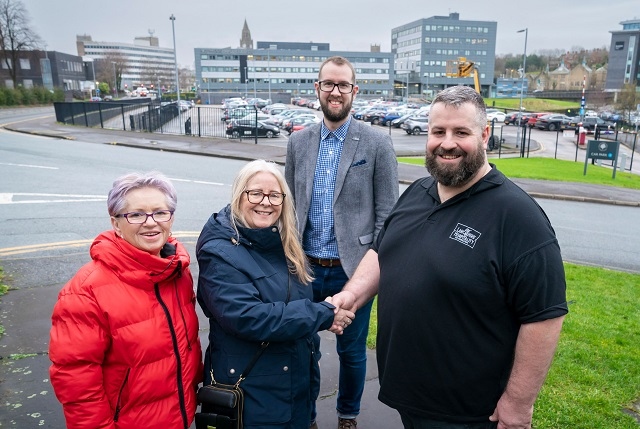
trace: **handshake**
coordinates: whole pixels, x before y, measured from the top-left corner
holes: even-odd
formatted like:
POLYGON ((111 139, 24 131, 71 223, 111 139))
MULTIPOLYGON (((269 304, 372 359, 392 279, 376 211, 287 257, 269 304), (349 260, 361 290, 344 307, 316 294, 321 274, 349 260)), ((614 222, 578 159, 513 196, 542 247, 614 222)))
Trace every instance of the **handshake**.
POLYGON ((334 315, 335 313, 333 324, 328 330, 338 335, 341 335, 346 327, 350 325, 355 318, 355 313, 357 309, 355 304, 356 300, 355 295, 348 291, 342 291, 334 295, 325 299, 325 301, 335 306, 334 315))

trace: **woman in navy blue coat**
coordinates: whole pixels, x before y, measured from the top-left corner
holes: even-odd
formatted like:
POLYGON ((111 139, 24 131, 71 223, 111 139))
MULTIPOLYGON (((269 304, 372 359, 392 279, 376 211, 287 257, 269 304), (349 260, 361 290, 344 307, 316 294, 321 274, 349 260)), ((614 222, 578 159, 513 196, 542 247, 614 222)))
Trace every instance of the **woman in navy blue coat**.
POLYGON ((196 248, 199 271, 197 298, 210 324, 209 343, 205 359, 205 385, 211 382, 210 368, 217 382, 234 384, 264 342, 270 343, 242 384, 245 396, 243 421, 246 429, 270 428, 302 429, 309 426, 311 401, 310 378, 319 371, 314 341, 318 331, 330 328, 335 321, 337 325, 348 325, 354 314, 343 310, 337 312, 329 301, 314 303, 309 283, 312 279, 296 228, 293 201, 287 199, 288 189, 283 174, 274 163, 258 160, 249 163, 239 172, 233 184, 231 204, 211 216, 201 232, 196 248))

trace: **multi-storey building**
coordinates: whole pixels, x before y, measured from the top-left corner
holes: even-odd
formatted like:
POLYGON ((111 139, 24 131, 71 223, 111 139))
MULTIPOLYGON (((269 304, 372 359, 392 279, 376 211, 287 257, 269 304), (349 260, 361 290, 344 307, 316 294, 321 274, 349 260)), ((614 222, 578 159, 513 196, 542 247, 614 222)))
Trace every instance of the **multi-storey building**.
POLYGON ((631 83, 636 85, 636 90, 640 90, 640 18, 621 22, 622 30, 612 31, 611 43, 609 51, 609 57, 605 87, 605 91, 619 92, 625 84, 631 83))
MULTIPOLYGON (((74 55, 53 51, 30 50, 17 52, 17 60, 15 66, 16 84, 25 88, 31 88, 35 86, 41 86, 49 89, 58 88, 68 91, 82 91, 87 79, 92 79, 91 75, 86 73, 86 67, 81 57, 74 55)), ((6 62, 2 59, 0 69, 0 79, 6 88, 13 88, 14 84, 6 62)), ((9 55, 0 52, 0 56, 9 55)))
POLYGON ((477 68, 483 95, 489 95, 494 79, 494 72, 497 23, 492 21, 460 20, 459 13, 451 13, 447 16, 434 16, 414 21, 391 30, 391 51, 394 63, 396 95, 412 97, 430 97, 436 92, 450 86, 462 84, 474 86, 473 77, 461 78, 447 76, 447 63, 464 56, 467 61, 473 62, 477 68))
POLYGON ((103 66, 111 67, 109 63, 115 63, 118 72, 114 71, 113 74, 119 73, 120 91, 127 88, 132 89, 142 85, 148 87, 153 85, 164 86, 169 88, 174 86, 175 78, 175 62, 173 48, 159 47, 159 39, 151 35, 147 37, 136 37, 133 44, 117 42, 105 42, 93 41, 91 35, 78 35, 76 40, 78 55, 88 57, 96 60, 94 66, 104 62, 103 66))
POLYGON ((195 65, 196 77, 199 93, 204 102, 219 103, 220 99, 231 94, 242 95, 248 97, 254 96, 271 99, 273 93, 286 93, 292 96, 315 96, 314 83, 317 79, 321 63, 330 56, 339 55, 347 58, 355 67, 359 89, 359 96, 366 98, 389 98, 393 91, 390 79, 393 67, 390 53, 372 52, 331 51, 329 43, 266 42, 258 41, 257 48, 195 48, 195 65))

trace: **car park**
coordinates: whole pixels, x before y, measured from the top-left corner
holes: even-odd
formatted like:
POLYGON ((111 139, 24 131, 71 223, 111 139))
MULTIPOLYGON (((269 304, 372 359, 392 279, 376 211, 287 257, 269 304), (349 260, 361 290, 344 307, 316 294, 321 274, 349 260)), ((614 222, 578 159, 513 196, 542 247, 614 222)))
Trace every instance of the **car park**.
POLYGON ((286 119, 281 122, 280 128, 284 129, 289 131, 292 125, 291 125, 294 121, 297 123, 302 123, 302 120, 308 120, 316 122, 316 123, 321 121, 315 114, 311 113, 302 113, 304 114, 295 115, 286 119))
POLYGON ((548 114, 537 118, 535 125, 536 129, 552 131, 561 130, 567 128, 572 118, 562 114, 548 114))
POLYGON ((416 115, 410 117, 402 124, 401 128, 404 129, 407 134, 414 135, 419 135, 424 132, 424 134, 428 132, 428 116, 414 116, 416 115))
POLYGON ((242 123, 241 121, 231 120, 227 124, 226 134, 232 138, 249 137, 255 137, 257 130, 257 137, 261 137, 272 138, 280 135, 280 130, 278 127, 259 121, 256 123, 242 123))

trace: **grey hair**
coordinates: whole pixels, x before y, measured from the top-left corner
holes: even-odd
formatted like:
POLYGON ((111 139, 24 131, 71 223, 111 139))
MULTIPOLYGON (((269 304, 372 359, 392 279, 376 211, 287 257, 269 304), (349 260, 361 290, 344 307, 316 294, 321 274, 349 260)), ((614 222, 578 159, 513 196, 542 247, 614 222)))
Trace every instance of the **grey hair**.
POLYGON ((356 73, 354 68, 350 61, 345 58, 341 56, 332 56, 323 61, 319 68, 318 80, 321 81, 321 74, 323 69, 325 65, 329 63, 333 63, 338 66, 347 65, 351 69, 352 75, 352 84, 356 84, 356 73))
POLYGON ((468 86, 460 85, 447 88, 439 93, 437 95, 432 102, 432 106, 438 103, 442 103, 446 106, 451 106, 457 109, 462 105, 466 103, 471 103, 476 109, 476 120, 479 127, 483 129, 486 127, 487 123, 486 106, 484 100, 481 95, 472 88, 468 86))
POLYGON ((177 194, 173 185, 165 175, 157 171, 151 171, 144 173, 135 172, 126 174, 117 178, 113 183, 112 189, 109 192, 107 200, 107 207, 110 216, 114 216, 120 213, 126 207, 126 197, 129 192, 133 190, 147 187, 156 189, 162 192, 166 197, 169 210, 175 210, 177 205, 177 194))

